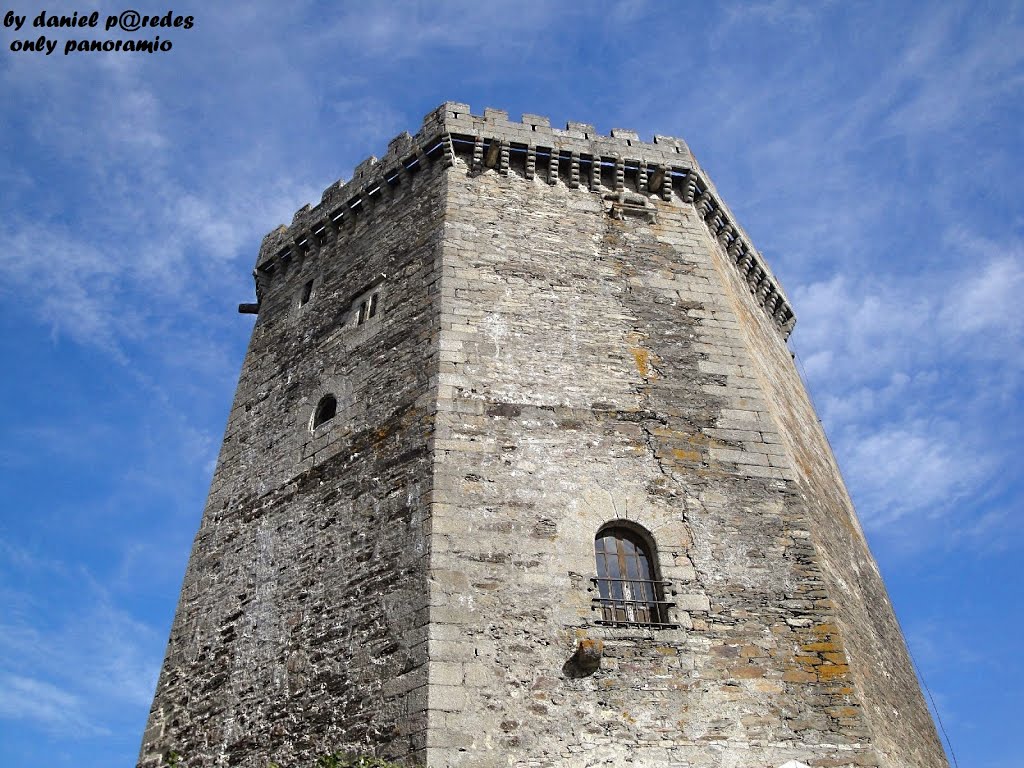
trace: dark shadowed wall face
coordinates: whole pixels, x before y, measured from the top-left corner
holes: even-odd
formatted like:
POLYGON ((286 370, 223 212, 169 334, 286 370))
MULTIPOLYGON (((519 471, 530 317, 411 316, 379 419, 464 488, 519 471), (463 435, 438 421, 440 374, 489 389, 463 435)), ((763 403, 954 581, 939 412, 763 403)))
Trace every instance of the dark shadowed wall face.
POLYGON ((263 765, 271 758, 285 765, 304 765, 342 745, 355 744, 401 758, 424 748, 426 694, 426 542, 431 458, 427 448, 432 429, 431 373, 435 365, 436 312, 431 307, 442 221, 443 178, 436 173, 407 178, 384 198, 367 199, 356 214, 284 241, 278 231, 265 240, 257 276, 261 307, 240 380, 204 516, 195 543, 140 759, 142 765, 157 765, 170 749, 187 757, 189 765, 263 765))

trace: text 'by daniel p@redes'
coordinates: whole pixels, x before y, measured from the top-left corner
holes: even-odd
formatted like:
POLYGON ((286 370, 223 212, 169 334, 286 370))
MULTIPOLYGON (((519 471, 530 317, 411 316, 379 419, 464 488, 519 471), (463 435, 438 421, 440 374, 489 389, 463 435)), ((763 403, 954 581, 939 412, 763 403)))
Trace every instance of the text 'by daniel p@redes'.
POLYGON ((53 13, 43 10, 32 16, 9 10, 3 16, 4 31, 14 34, 8 45, 11 52, 49 56, 61 50, 65 56, 78 53, 99 52, 154 53, 171 51, 173 47, 172 34, 194 28, 194 17, 168 11, 163 14, 146 14, 130 9, 114 14, 102 14, 97 11, 75 12, 69 15, 53 13), (127 37, 123 34, 131 33, 135 36, 127 37))

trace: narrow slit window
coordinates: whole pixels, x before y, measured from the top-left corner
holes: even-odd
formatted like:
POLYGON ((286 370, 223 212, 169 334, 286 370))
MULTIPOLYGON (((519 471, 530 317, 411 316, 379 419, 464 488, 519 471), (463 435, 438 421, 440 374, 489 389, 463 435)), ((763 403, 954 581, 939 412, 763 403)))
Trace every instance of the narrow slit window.
POLYGON ((360 304, 358 312, 357 323, 358 325, 362 325, 366 322, 368 310, 368 302, 364 300, 360 304))
POLYGON ((304 284, 300 298, 300 306, 304 305, 310 301, 313 289, 313 279, 304 284))
POLYGON ((371 318, 375 316, 377 311, 377 302, 378 296, 376 292, 369 297, 368 304, 367 317, 371 318))

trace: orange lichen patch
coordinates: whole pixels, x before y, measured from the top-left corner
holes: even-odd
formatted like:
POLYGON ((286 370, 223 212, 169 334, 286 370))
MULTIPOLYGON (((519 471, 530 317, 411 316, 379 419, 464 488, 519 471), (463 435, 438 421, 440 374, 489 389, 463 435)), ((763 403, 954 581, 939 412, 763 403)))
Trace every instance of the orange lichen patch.
POLYGON ((829 622, 816 625, 810 630, 817 635, 828 635, 837 634, 839 630, 838 626, 833 623, 829 622))
POLYGON ((849 666, 845 664, 837 664, 833 665, 821 665, 817 667, 818 679, 822 681, 830 680, 847 674, 849 670, 849 666))
POLYGON ((809 682, 816 682, 818 679, 816 673, 798 670, 789 670, 783 673, 782 680, 789 682, 798 683, 809 682))
POLYGON ((822 656, 828 662, 835 664, 847 664, 847 659, 844 653, 840 652, 834 653, 823 653, 822 656))
POLYGON ((701 453, 698 451, 691 451, 680 449, 672 449, 672 453, 674 458, 681 461, 702 461, 701 453))
POLYGON ((668 646, 663 646, 656 649, 657 653, 668 656, 669 655, 677 655, 678 651, 676 648, 668 646))
POLYGON ((843 706, 825 708, 826 712, 831 716, 835 718, 854 718, 859 716, 860 711, 857 707, 843 706))
POLYGON ((641 347, 630 347, 629 350, 633 356, 635 361, 636 367, 642 377, 648 378, 651 372, 651 354, 649 350, 641 347))
POLYGON ((797 453, 795 456, 797 465, 805 477, 814 477, 814 469, 805 458, 804 453, 797 453))
POLYGON ((801 646, 801 650, 805 652, 834 652, 841 651, 841 649, 836 643, 829 641, 824 642, 818 642, 806 644, 801 646))

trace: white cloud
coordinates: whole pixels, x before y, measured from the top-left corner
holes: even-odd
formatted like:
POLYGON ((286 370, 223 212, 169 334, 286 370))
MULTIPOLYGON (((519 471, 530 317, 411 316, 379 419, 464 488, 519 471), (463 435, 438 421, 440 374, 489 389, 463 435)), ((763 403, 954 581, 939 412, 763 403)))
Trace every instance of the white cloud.
POLYGON ((843 435, 842 446, 847 471, 853 479, 854 491, 863 522, 867 528, 880 529, 909 517, 917 519, 940 518, 950 514, 966 497, 978 495, 982 483, 993 471, 998 458, 991 454, 971 452, 968 460, 955 425, 923 422, 886 427, 859 435, 843 435))
POLYGON ((966 23, 976 13, 973 7, 948 7, 938 7, 924 19, 922 26, 910 40, 893 74, 905 90, 899 103, 895 103, 885 122, 894 132, 920 136, 952 129, 966 117, 988 113, 1006 96, 1018 93, 1024 82, 1024 27, 1014 13, 992 25, 982 14, 980 27, 966 23))
POLYGON ((14 566, 21 577, 35 572, 34 583, 43 578, 62 584, 66 594, 77 597, 77 605, 65 605, 62 613, 54 615, 51 605, 12 590, 3 597, 8 609, 0 626, 0 677, 4 690, 0 704, 0 717, 33 719, 48 727, 73 726, 85 732, 103 731, 102 721, 107 709, 126 703, 141 707, 150 701, 155 684, 154 659, 150 657, 157 640, 154 630, 113 605, 105 589, 85 570, 45 561, 38 563, 32 555, 8 546, 3 549, 7 566, 14 566), (83 701, 104 701, 106 706, 91 709, 87 718, 83 701), (32 693, 38 701, 35 707, 20 702, 21 696, 32 693), (61 708, 67 710, 62 717, 57 710, 61 708))
POLYGON ((959 278, 949 285, 939 317, 943 330, 956 336, 965 335, 990 334, 1005 349, 1006 344, 1019 343, 1024 330, 1024 312, 1020 311, 1024 291, 1024 240, 1000 243, 974 236, 961 227, 948 233, 946 240, 959 253, 965 265, 959 278))
POLYGON ((802 28, 817 27, 821 17, 822 8, 833 3, 825 2, 812 6, 790 0, 765 0, 763 1, 737 4, 727 8, 726 13, 729 26, 744 24, 758 25, 762 24, 783 25, 788 28, 795 26, 802 28))
POLYGON ((1017 307, 1024 283, 1019 241, 992 242, 959 228, 943 237, 946 252, 942 268, 914 277, 878 269, 857 274, 838 273, 830 279, 797 287, 792 293, 800 321, 793 342, 823 420, 829 432, 866 528, 891 540, 932 546, 922 532, 931 530, 935 542, 954 524, 965 547, 981 543, 980 531, 1009 531, 1013 520, 1002 511, 989 509, 986 501, 1014 475, 1013 457, 1004 450, 1013 440, 1013 424, 1019 421, 1012 409, 1024 383, 1021 317, 1017 307), (941 520, 945 528, 926 523, 941 520), (977 511, 965 517, 963 509, 977 511))
POLYGON ((926 347, 934 341, 929 336, 934 313, 931 299, 912 283, 901 283, 882 274, 852 277, 840 273, 825 281, 796 287, 792 293, 798 316, 798 334, 794 336, 794 344, 806 357, 804 364, 810 377, 818 380, 841 381, 844 391, 852 384, 907 374, 909 367, 922 357, 928 358, 935 353, 926 347))
POLYGON ((31 721, 51 731, 81 735, 105 735, 108 730, 98 725, 87 715, 85 703, 81 698, 45 681, 18 675, 0 675, 0 718, 31 721))

